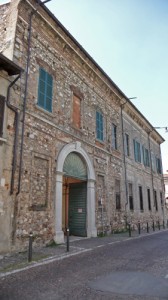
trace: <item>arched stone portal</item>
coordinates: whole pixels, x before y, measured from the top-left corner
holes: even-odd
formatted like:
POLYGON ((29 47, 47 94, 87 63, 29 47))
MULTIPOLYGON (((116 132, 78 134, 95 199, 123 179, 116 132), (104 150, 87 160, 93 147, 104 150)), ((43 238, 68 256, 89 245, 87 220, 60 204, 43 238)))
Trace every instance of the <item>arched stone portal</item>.
POLYGON ((88 155, 85 150, 81 147, 81 143, 80 142, 76 142, 67 145, 63 147, 58 155, 57 161, 56 172, 56 182, 55 205, 55 235, 54 239, 56 243, 63 243, 64 241, 64 233, 62 229, 62 195, 63 177, 64 173, 63 172, 63 168, 65 160, 68 154, 72 153, 70 152, 75 152, 80 154, 80 155, 84 160, 86 164, 87 170, 87 236, 90 237, 96 237, 97 235, 97 231, 95 223, 95 174, 93 166, 91 161, 88 155))

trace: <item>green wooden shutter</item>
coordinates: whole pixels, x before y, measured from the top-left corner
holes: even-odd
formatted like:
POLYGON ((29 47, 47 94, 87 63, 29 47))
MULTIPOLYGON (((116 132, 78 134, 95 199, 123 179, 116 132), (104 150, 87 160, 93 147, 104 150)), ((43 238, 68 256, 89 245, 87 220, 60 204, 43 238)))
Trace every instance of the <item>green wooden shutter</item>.
POLYGON ((101 112, 97 111, 96 112, 96 135, 97 139, 101 140, 102 142, 103 140, 103 116, 101 112))
POLYGON ((50 112, 52 111, 52 97, 53 81, 52 76, 48 73, 42 68, 40 68, 39 73, 39 79, 38 96, 38 105, 43 108, 50 112))
POLYGON ((52 110, 52 94, 53 80, 51 75, 47 73, 46 78, 46 109, 51 112, 52 110))

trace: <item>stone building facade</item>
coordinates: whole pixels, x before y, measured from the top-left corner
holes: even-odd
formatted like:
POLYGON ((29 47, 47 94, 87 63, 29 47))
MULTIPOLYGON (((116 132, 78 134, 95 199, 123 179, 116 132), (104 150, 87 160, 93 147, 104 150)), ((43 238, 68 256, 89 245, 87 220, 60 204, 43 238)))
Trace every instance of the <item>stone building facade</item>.
MULTIPOLYGON (((54 239, 58 243, 64 242, 64 235, 66 228, 70 227, 70 234, 75 235, 93 237, 102 232, 110 232, 115 229, 124 229, 127 222, 131 222, 132 226, 136 226, 138 220, 144 223, 148 221, 158 220, 163 221, 166 217, 163 199, 164 192, 162 175, 160 145, 164 140, 117 86, 45 6, 41 1, 29 0, 13 0, 8 4, 0 6, 0 14, 4 21, 0 23, 3 39, 0 48, 0 52, 12 60, 24 70, 13 91, 16 104, 20 111, 19 134, 17 148, 17 158, 14 187, 11 195, 8 194, 8 199, 12 199, 12 204, 8 204, 12 211, 11 216, 10 241, 9 250, 19 248, 27 244, 29 231, 34 233, 36 243, 46 243, 54 239)), ((9 185, 11 181, 6 179, 9 185)))
POLYGON ((165 199, 167 210, 168 208, 168 174, 164 174, 163 176, 164 180, 165 192, 165 199))
MULTIPOLYGON (((11 193, 12 187, 14 183, 14 174, 13 172, 15 165, 13 161, 14 159, 14 147, 17 135, 15 135, 15 126, 17 122, 19 114, 19 110, 14 106, 13 89, 15 85, 15 80, 19 80, 21 73, 21 68, 17 65, 5 57, 0 53, 0 225, 0 249, 3 253, 9 250, 10 246, 12 227, 13 203, 13 199, 11 193)), ((14 94, 17 96, 17 93, 14 94)))

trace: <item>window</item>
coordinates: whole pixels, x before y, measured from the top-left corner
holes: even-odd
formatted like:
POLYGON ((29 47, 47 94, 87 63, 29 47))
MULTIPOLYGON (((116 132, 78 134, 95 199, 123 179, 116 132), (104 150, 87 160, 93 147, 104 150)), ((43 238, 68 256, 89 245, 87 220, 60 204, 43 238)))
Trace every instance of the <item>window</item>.
POLYGON ((141 148, 140 143, 135 140, 133 140, 134 144, 134 153, 135 161, 141 163, 141 148))
POLYGON ((150 167, 149 151, 148 149, 147 149, 143 146, 142 145, 143 159, 144 166, 150 167))
POLYGON ((101 141, 103 141, 103 116, 101 112, 97 111, 96 112, 96 138, 101 141))
POLYGON ((72 121, 74 126, 78 128, 82 127, 81 126, 81 99, 77 96, 74 94, 73 95, 73 106, 72 121))
POLYGON ((114 124, 112 124, 112 147, 113 149, 117 149, 117 126, 114 124))
POLYGON ((154 202, 156 210, 157 211, 158 211, 158 207, 157 198, 157 193, 155 189, 154 192, 154 202))
POLYGON ((129 143, 129 135, 125 133, 125 155, 130 156, 130 152, 129 143))
POLYGON ((142 186, 139 186, 139 196, 140 206, 140 210, 143 211, 143 197, 142 190, 142 186))
POLYGON ((2 96, 0 96, 0 137, 2 137, 3 133, 3 126, 4 114, 5 102, 5 98, 2 96))
POLYGON ((129 202, 129 206, 130 210, 134 210, 133 199, 133 194, 132 183, 130 183, 128 184, 128 188, 129 202))
POLYGON ((121 209, 121 205, 120 192, 120 181, 119 180, 115 180, 115 187, 116 201, 116 209, 119 210, 121 209))
POLYGON ((162 192, 160 192, 160 198, 161 206, 163 209, 163 201, 162 192))
POLYGON ((160 159, 156 157, 156 169, 158 174, 161 174, 162 172, 161 160, 160 159))
POLYGON ((152 167, 152 171, 155 172, 156 171, 155 160, 154 154, 151 150, 151 159, 152 167))
POLYGON ((151 200, 150 193, 150 189, 148 187, 147 192, 148 206, 148 210, 152 211, 151 210, 151 200))
POLYGON ((39 73, 39 78, 38 95, 38 105, 46 110, 50 112, 52 111, 52 97, 53 81, 52 76, 44 70, 45 69, 40 68, 39 73))

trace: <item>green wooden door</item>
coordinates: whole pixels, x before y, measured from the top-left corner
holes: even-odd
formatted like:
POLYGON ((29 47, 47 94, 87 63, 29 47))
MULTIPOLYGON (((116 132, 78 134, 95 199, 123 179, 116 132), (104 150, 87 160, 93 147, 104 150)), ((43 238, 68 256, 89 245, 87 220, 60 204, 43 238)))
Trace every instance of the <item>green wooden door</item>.
POLYGON ((84 183, 82 182, 83 183, 78 183, 70 184, 69 189, 69 227, 70 233, 71 235, 80 236, 87 236, 86 229, 86 194, 87 190, 85 181, 84 183))

